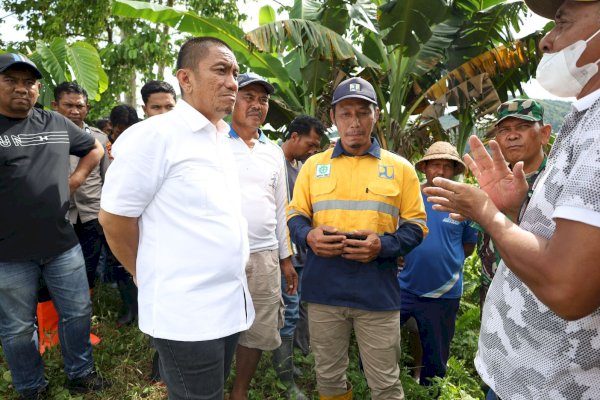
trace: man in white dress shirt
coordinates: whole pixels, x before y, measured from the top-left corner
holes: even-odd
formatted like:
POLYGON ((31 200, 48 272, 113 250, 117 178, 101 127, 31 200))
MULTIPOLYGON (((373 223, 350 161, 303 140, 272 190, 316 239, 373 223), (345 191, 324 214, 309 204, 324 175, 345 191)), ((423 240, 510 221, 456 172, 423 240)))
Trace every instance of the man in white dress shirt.
POLYGON ((183 97, 171 112, 152 117, 129 128, 113 147, 114 160, 108 172, 102 196, 101 222, 111 248, 124 267, 132 274, 138 285, 139 328, 154 338, 161 362, 161 375, 168 388, 169 399, 175 400, 196 398, 222 400, 224 386, 240 331, 248 330, 255 318, 244 270, 248 257, 247 223, 242 215, 240 189, 235 163, 227 135, 229 127, 221 118, 231 113, 236 99, 238 66, 231 49, 222 41, 208 37, 192 38, 182 46, 178 57, 176 74, 183 97))

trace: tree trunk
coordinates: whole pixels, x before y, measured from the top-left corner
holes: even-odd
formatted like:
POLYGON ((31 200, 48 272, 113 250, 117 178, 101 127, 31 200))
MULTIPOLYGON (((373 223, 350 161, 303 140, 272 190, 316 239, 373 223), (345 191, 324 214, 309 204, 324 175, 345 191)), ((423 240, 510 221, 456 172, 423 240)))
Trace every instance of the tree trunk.
MULTIPOLYGON (((164 80, 164 73, 166 66, 165 59, 163 58, 159 61, 158 65, 157 78, 159 80, 164 80)), ((165 24, 166 25, 163 25, 162 33, 162 37, 165 38, 169 37, 169 30, 170 30, 169 26, 165 24)), ((166 40, 164 43, 164 50, 163 54, 167 54, 168 50, 168 43, 166 40)), ((172 7, 173 7, 174 3, 174 0, 167 0, 167 6, 172 7)))
POLYGON ((131 75, 129 78, 129 89, 126 94, 126 103, 135 109, 137 109, 136 96, 137 92, 136 75, 135 71, 132 71, 131 75))

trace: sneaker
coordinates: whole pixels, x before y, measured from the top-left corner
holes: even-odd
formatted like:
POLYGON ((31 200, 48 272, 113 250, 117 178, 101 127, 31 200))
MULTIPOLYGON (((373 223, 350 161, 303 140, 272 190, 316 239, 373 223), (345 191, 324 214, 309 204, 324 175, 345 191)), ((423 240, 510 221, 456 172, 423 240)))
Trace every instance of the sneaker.
POLYGON ((33 389, 22 392, 20 394, 19 400, 45 400, 48 390, 48 386, 44 386, 43 388, 39 389, 33 389))
POLYGON ((91 373, 83 377, 72 379, 68 379, 65 386, 70 392, 81 393, 86 393, 104 390, 105 389, 111 387, 111 383, 98 375, 96 371, 92 371, 91 373))

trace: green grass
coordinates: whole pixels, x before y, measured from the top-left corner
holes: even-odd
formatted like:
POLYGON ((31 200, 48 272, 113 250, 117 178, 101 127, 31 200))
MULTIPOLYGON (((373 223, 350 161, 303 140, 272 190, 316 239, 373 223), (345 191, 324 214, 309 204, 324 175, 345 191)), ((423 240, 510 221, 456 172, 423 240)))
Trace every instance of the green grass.
MULTIPOLYGON (((94 358, 98 371, 114 384, 111 388, 102 392, 72 397, 63 386, 65 379, 62 359, 58 346, 44 353, 45 371, 50 383, 50 399, 59 400, 139 400, 166 400, 166 388, 150 383, 148 379, 153 351, 147 337, 137 329, 136 325, 119 328, 115 324, 120 304, 118 291, 105 285, 98 285, 94 292, 92 330, 102 338, 102 342, 94 348, 94 358)), ((455 336, 453 341, 447 376, 428 389, 418 386, 410 376, 410 359, 404 339, 401 376, 407 400, 433 399, 438 395, 441 400, 462 399, 480 399, 484 397, 479 379, 475 372, 472 362, 476 348, 479 323, 479 306, 470 299, 475 299, 476 260, 470 259, 467 265, 465 289, 466 293, 462 303, 455 336)), ((249 393, 249 400, 276 400, 283 399, 284 388, 278 380, 270 362, 270 353, 264 353, 249 393)), ((350 351, 350 364, 347 374, 353 386, 354 400, 369 400, 370 396, 366 380, 358 368, 358 352, 354 339, 350 351)), ((296 382, 312 399, 318 399, 314 371, 314 359, 311 353, 305 357, 297 351, 294 360, 304 373, 296 382)), ((10 375, 0 348, 0 400, 15 400, 17 396, 10 382, 10 375)), ((230 376, 225 389, 231 388, 232 380, 230 376)), ((404 338, 408 336, 403 332, 404 338)))

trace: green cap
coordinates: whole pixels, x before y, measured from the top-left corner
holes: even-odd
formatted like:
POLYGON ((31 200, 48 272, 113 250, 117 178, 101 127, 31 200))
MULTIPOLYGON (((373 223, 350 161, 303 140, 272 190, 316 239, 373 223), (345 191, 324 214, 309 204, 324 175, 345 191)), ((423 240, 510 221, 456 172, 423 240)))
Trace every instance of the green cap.
POLYGON ((542 121, 544 112, 542 105, 536 101, 531 99, 519 99, 505 102, 500 105, 497 110, 496 115, 498 119, 495 124, 496 126, 505 119, 510 118, 517 118, 529 121, 542 121))

